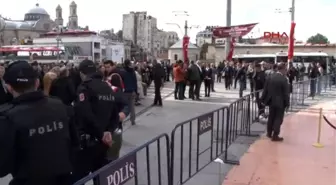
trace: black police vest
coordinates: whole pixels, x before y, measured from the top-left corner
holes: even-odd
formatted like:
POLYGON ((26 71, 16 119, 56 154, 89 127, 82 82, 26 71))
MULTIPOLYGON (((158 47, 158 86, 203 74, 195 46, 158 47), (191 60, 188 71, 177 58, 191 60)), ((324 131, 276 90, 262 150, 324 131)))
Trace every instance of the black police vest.
POLYGON ((105 82, 99 79, 92 79, 90 80, 85 82, 81 85, 88 91, 89 96, 89 100, 91 105, 92 111, 98 121, 101 125, 100 125, 103 130, 105 130, 109 128, 114 120, 113 116, 118 114, 116 105, 115 100, 115 94, 110 86, 105 82))
POLYGON ((24 104, 20 104, 7 111, 5 114, 11 123, 15 125, 16 132, 15 159, 14 169, 12 173, 14 179, 31 179, 47 177, 54 177, 60 175, 68 174, 72 171, 70 156, 70 146, 69 119, 65 105, 59 100, 48 98, 43 98, 37 102, 24 104))

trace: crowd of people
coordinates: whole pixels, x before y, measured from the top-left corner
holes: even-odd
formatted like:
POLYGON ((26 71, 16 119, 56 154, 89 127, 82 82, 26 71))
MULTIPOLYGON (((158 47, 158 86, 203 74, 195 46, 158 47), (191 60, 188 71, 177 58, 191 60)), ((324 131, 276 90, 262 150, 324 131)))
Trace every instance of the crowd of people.
POLYGON ((146 88, 154 81, 155 95, 153 105, 162 106, 162 100, 160 94, 160 90, 166 79, 165 68, 160 63, 153 61, 150 65, 132 62, 126 59, 121 66, 109 60, 99 64, 89 60, 85 60, 77 64, 60 62, 59 64, 40 64, 36 61, 31 63, 24 61, 7 62, 0 66, 0 79, 2 83, 0 90, 0 145, 3 149, 0 153, 0 178, 10 174, 14 177, 9 184, 14 185, 64 185, 71 184, 119 157, 122 140, 122 123, 129 114, 131 123, 135 125, 135 106, 146 93, 146 88))
MULTIPOLYGON (((174 95, 176 100, 183 100, 187 98, 185 95, 186 86, 189 86, 188 98, 200 101, 200 93, 201 85, 204 84, 205 97, 210 97, 211 92, 215 92, 215 82, 221 83, 223 78, 226 89, 236 88, 238 83, 239 89, 239 97, 243 98, 243 93, 249 84, 251 96, 256 100, 258 107, 259 118, 263 118, 268 119, 268 136, 274 141, 281 141, 284 139, 279 137, 280 129, 285 110, 289 105, 289 96, 293 89, 293 82, 303 81, 307 75, 310 85, 310 96, 315 96, 315 94, 320 94, 322 90, 322 86, 327 84, 326 81, 331 79, 331 83, 335 84, 335 76, 330 79, 324 79, 324 76, 327 74, 326 67, 318 63, 310 63, 307 69, 303 62, 295 65, 291 63, 286 64, 282 62, 275 64, 260 62, 247 63, 243 61, 239 62, 232 62, 226 61, 220 62, 216 67, 215 64, 195 62, 185 63, 180 60, 175 63, 173 69, 173 77, 175 81, 175 88, 174 95), (265 106, 270 106, 269 116, 265 114, 265 106), (262 90, 263 94, 259 94, 262 90)), ((328 70, 335 71, 335 65, 330 65, 328 70)))
MULTIPOLYGON (((146 94, 146 90, 154 81, 155 96, 153 106, 163 106, 161 91, 165 81, 169 81, 172 72, 175 83, 174 99, 182 100, 186 98, 185 94, 186 86, 189 86, 188 98, 195 100, 200 100, 200 90, 203 82, 205 87, 205 97, 210 97, 211 93, 215 91, 215 81, 220 82, 224 80, 226 89, 235 88, 239 83, 239 94, 241 98, 249 81, 251 92, 256 92, 255 96, 261 116, 265 116, 265 105, 270 107, 267 132, 269 137, 274 141, 283 141, 279 135, 284 111, 289 105, 289 95, 293 81, 303 79, 306 70, 304 65, 292 66, 287 67, 283 62, 278 64, 234 62, 222 62, 217 65, 190 61, 190 63, 179 61, 172 65, 168 62, 136 63, 126 59, 121 66, 109 60, 98 64, 86 59, 78 64, 64 63, 43 65, 36 62, 18 61, 6 63, 0 66, 0 78, 2 85, 0 89, 0 145, 2 149, 0 153, 0 178, 10 174, 13 178, 9 185, 66 185, 71 184, 119 157, 122 140, 122 128, 124 119, 129 115, 131 124, 135 126, 135 107, 146 94), (262 95, 258 93, 264 88, 262 95)), ((313 79, 324 74, 323 66, 313 64, 307 69, 309 78, 313 79)))

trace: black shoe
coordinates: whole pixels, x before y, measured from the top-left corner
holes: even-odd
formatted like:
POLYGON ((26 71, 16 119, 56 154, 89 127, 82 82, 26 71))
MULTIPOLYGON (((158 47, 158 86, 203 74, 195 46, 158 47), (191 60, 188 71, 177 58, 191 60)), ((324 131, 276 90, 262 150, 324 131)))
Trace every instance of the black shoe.
POLYGON ((273 136, 271 140, 275 142, 282 142, 284 139, 281 137, 277 136, 273 136))
POLYGON ((267 133, 266 136, 271 139, 272 139, 272 134, 271 133, 267 133))

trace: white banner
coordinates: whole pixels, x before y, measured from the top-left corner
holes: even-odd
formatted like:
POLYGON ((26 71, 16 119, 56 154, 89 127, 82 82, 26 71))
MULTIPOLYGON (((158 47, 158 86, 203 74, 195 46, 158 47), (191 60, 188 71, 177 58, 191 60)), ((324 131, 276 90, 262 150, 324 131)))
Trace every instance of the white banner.
POLYGON ((124 46, 122 45, 115 45, 111 46, 111 55, 112 55, 111 57, 112 61, 117 62, 115 63, 119 63, 123 62, 125 54, 124 51, 124 46))

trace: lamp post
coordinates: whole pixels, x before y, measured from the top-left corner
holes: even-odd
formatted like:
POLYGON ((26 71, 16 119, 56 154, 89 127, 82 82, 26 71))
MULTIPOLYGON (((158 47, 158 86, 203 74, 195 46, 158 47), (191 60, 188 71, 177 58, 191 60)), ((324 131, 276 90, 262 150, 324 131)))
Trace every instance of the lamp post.
MULTIPOLYGON (((232 6, 232 0, 227 0, 226 18, 226 25, 227 27, 231 26, 231 22, 232 6)), ((226 37, 225 44, 225 57, 227 57, 229 53, 230 49, 230 45, 231 39, 229 36, 227 39, 226 37)))
MULTIPOLYGON (((183 54, 184 62, 187 62, 189 58, 188 57, 188 48, 190 37, 188 35, 188 30, 193 28, 197 28, 200 26, 194 25, 189 26, 187 20, 185 20, 184 27, 184 34, 180 25, 176 23, 168 23, 170 24, 177 25, 180 30, 183 36, 182 43, 183 54)), ((188 12, 186 11, 174 11, 172 12, 176 15, 174 16, 189 16, 188 12)))
POLYGON ((292 0, 292 4, 290 9, 291 15, 291 21, 294 22, 295 20, 295 0, 292 0))

